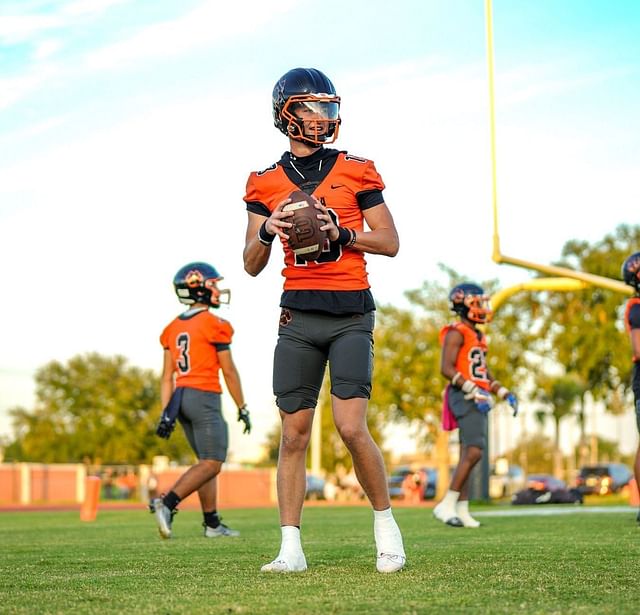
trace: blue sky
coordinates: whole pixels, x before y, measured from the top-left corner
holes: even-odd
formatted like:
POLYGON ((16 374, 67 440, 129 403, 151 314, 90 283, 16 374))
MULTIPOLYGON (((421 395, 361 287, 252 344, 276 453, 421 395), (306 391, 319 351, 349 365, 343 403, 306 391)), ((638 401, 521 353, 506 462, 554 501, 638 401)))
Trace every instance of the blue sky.
MULTIPOLYGON (((257 280, 243 273, 241 256, 246 220, 242 199, 247 173, 270 165, 286 148, 286 140, 271 124, 270 93, 279 76, 294 66, 314 66, 329 74, 342 98, 343 125, 337 147, 374 159, 387 185, 385 196, 401 235, 401 251, 395 259, 369 256, 370 280, 379 303, 403 303, 403 292, 440 276, 436 263, 443 262, 477 280, 496 278, 505 286, 525 280, 528 272, 491 262, 491 195, 484 3, 479 0, 326 1, 312 8, 300 1, 115 0, 3 1, 0 5, 0 261, 3 337, 0 347, 0 433, 8 432, 7 407, 33 404, 33 371, 48 361, 90 351, 127 356, 133 364, 160 369, 159 330, 180 310, 170 286, 174 271, 190 260, 210 260, 223 274, 232 290, 232 305, 223 313, 237 328, 234 352, 256 420, 256 434, 243 440, 232 430, 232 447, 259 447, 261 436, 276 420, 270 389, 270 365, 281 285, 279 253, 257 280)), ((640 5, 634 1, 493 1, 500 226, 503 252, 511 256, 545 263, 558 258, 565 242, 574 238, 596 241, 622 223, 636 223, 639 197, 640 5)))

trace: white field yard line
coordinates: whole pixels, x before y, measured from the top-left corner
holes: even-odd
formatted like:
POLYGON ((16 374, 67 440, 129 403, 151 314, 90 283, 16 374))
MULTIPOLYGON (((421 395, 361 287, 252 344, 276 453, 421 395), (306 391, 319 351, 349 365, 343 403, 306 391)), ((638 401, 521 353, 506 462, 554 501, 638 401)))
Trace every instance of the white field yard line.
POLYGON ((635 514, 639 510, 635 507, 627 506, 587 506, 568 504, 543 504, 535 506, 515 506, 509 509, 484 511, 473 511, 473 517, 495 517, 518 516, 556 515, 563 514, 609 513, 620 513, 635 514))

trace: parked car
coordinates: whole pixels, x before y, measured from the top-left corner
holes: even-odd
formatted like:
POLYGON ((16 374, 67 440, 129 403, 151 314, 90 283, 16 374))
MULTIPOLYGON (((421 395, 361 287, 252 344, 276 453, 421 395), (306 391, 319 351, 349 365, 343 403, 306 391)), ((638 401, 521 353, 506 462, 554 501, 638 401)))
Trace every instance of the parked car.
POLYGON ((528 477, 525 488, 512 495, 511 504, 516 505, 545 504, 583 504, 583 499, 582 493, 577 489, 569 489, 564 481, 547 474, 533 474, 528 477))
MULTIPOLYGON (((407 475, 417 472, 409 466, 399 466, 392 471, 388 478, 389 496, 394 499, 400 499, 404 497, 402 484, 407 475)), ((423 495, 424 499, 431 499, 435 497, 437 485, 437 469, 424 467, 418 471, 422 470, 427 477, 427 481, 424 487, 423 495)))
POLYGON ((584 494, 591 494, 604 495, 617 492, 627 485, 633 477, 632 470, 625 465, 620 463, 608 463, 604 464, 585 466, 581 468, 577 479, 577 488, 584 494))
POLYGON ((567 489, 567 485, 565 481, 554 477, 552 475, 544 474, 533 474, 528 476, 526 483, 526 488, 532 489, 538 491, 556 491, 564 489, 567 489))

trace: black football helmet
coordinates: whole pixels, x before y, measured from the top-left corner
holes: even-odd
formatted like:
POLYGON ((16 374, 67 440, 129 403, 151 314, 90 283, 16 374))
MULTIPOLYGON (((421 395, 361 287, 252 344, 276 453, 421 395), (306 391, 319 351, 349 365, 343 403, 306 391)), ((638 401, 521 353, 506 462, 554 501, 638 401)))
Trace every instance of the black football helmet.
POLYGON ((489 297, 485 293, 481 286, 471 283, 461 283, 454 287, 449 294, 449 298, 452 311, 469 320, 480 324, 489 322, 492 318, 493 313, 490 307, 489 297))
POLYGON ((196 303, 202 303, 217 308, 223 303, 229 303, 230 291, 217 289, 217 282, 223 279, 213 265, 202 262, 194 262, 181 267, 174 277, 173 282, 175 291, 181 303, 188 305, 196 303))
POLYGON ((621 276, 625 283, 633 287, 636 292, 640 293, 640 252, 636 252, 627 257, 624 262, 621 269, 621 276))
POLYGON ((334 142, 337 138, 341 120, 339 116, 340 99, 330 79, 320 71, 312 68, 295 68, 284 74, 274 86, 272 98, 274 125, 287 136, 311 145, 318 146, 334 142), (303 119, 306 114, 308 119, 303 119))

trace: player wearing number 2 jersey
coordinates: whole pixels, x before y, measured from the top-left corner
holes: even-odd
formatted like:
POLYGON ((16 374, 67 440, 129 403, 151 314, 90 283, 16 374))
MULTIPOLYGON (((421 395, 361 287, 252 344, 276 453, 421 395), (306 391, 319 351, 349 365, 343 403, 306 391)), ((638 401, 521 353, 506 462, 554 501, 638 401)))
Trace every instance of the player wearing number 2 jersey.
POLYGON ((164 350, 164 360, 161 384, 161 396, 164 409, 156 434, 164 438, 169 438, 177 420, 182 426, 188 441, 198 459, 198 463, 185 472, 164 496, 153 500, 150 507, 155 516, 160 534, 163 538, 170 538, 172 533, 172 518, 180 501, 197 490, 204 518, 204 536, 211 537, 238 536, 238 532, 222 524, 217 512, 217 492, 216 478, 227 455, 228 437, 227 424, 222 414, 221 401, 222 390, 219 375, 221 370, 229 393, 238 407, 238 420, 244 423, 244 433, 250 433, 250 417, 245 402, 239 375, 231 355, 230 346, 234 331, 229 322, 213 314, 208 310, 228 301, 229 291, 220 290, 217 284, 222 278, 214 267, 206 263, 196 262, 182 267, 174 278, 174 289, 180 301, 189 306, 188 310, 173 320, 161 333, 160 342, 164 350))
POLYGON ((327 361, 330 367, 331 397, 334 422, 351 455, 358 478, 373 507, 378 572, 394 572, 404 567, 405 557, 401 534, 392 514, 382 456, 367 428, 366 415, 371 386, 375 303, 369 288, 364 253, 395 256, 400 245, 394 223, 382 195, 384 184, 371 161, 324 147, 336 139, 340 124, 339 99, 330 80, 319 70, 299 68, 287 72, 275 85, 272 101, 275 126, 289 138, 289 149, 275 165, 249 176, 245 197, 248 221, 244 253, 245 271, 256 277, 267 265, 274 240, 278 237, 284 250, 284 291, 282 295, 279 334, 274 356, 273 387, 282 422, 277 481, 282 539, 279 555, 261 569, 266 572, 299 572, 307 569, 300 538, 300 522, 305 490, 305 461, 314 413, 327 361), (316 262, 297 261, 287 242, 288 212, 282 211, 294 189, 314 196, 318 215, 329 238, 316 262))
MULTIPOLYGON (((481 459, 486 445, 487 415, 491 407, 491 393, 509 402, 516 416, 518 403, 515 396, 499 382, 491 377, 486 363, 487 344, 485 336, 478 326, 490 321, 492 316, 488 298, 481 287, 471 283, 463 283, 454 287, 450 293, 451 308, 459 317, 459 321, 443 327, 439 336, 442 347, 441 373, 450 382, 445 391, 445 412, 453 415, 459 429, 461 451, 460 458, 447 493, 440 503, 434 508, 434 515, 438 520, 455 527, 477 528, 481 524, 469 514, 468 497, 468 482, 472 469, 481 459)), ((448 429, 453 425, 444 425, 448 429)))

